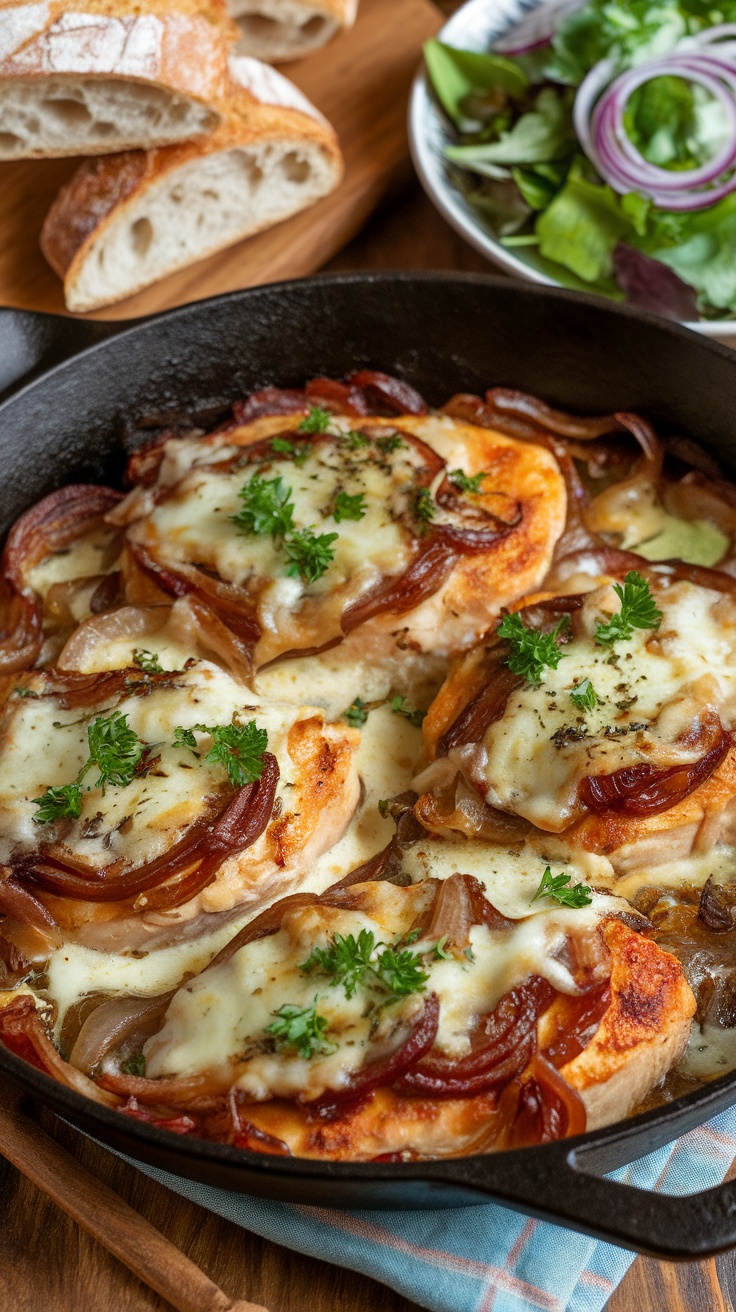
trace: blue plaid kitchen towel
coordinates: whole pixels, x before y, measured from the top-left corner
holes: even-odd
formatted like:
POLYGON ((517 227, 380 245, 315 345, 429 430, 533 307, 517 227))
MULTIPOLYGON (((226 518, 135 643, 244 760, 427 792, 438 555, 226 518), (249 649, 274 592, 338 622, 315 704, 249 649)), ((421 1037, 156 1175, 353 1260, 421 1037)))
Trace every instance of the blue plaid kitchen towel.
MULTIPOLYGON (((364 1273, 392 1287, 422 1307, 442 1312, 600 1312, 633 1261, 635 1254, 551 1224, 530 1219, 494 1204, 430 1211, 340 1211, 270 1202, 206 1186, 146 1166, 139 1168, 170 1189, 233 1222, 286 1247, 364 1273)), ((687 1194, 713 1186, 722 1180, 736 1154, 736 1112, 733 1108, 679 1140, 613 1173, 611 1178, 644 1189, 654 1189, 673 1194, 687 1194)))

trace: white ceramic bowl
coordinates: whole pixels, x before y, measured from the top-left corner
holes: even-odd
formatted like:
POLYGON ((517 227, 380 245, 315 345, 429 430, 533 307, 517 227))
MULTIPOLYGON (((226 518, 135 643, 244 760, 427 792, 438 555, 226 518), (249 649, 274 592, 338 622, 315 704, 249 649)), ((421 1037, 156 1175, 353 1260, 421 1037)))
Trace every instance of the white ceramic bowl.
MULTIPOLYGON (((438 210, 458 233, 488 259, 510 273, 542 284, 572 287, 590 294, 590 287, 570 274, 563 284, 555 275, 555 266, 527 248, 505 248, 493 235, 474 208, 452 181, 444 155, 444 147, 452 143, 452 130, 431 93, 423 64, 417 73, 412 90, 409 109, 409 138, 414 165, 425 190, 438 210)), ((452 47, 484 51, 526 13, 537 7, 541 0, 469 0, 445 23, 438 38, 452 47)), ((725 319, 693 322, 686 325, 705 335, 722 339, 736 339, 736 320, 725 319)))

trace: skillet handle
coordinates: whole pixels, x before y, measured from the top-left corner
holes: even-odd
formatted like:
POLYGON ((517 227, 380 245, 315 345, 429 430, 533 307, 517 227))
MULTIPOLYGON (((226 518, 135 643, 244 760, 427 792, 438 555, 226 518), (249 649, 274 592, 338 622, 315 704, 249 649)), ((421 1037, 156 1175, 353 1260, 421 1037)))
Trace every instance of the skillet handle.
POLYGON ((453 1170, 455 1163, 445 1163, 431 1172, 434 1180, 458 1184, 518 1210, 658 1258, 670 1260, 698 1260, 736 1246, 736 1179, 691 1195, 671 1195, 644 1190, 594 1173, 598 1162, 603 1169, 611 1169, 611 1163, 601 1161, 599 1148, 562 1142, 536 1149, 465 1159, 463 1171, 453 1170), (514 1156, 513 1167, 507 1158, 514 1156))
POLYGON ((4 400, 41 373, 74 356, 84 349, 128 327, 131 321, 119 322, 104 322, 78 319, 45 313, 0 307, 0 400, 4 400))

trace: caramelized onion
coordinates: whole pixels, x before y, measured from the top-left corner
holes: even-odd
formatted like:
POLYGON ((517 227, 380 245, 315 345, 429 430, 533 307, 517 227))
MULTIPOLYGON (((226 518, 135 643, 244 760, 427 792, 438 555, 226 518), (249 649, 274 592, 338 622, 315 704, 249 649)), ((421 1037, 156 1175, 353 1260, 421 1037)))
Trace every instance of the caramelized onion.
POLYGON ((425 1058, 404 1074, 397 1086, 398 1091, 430 1097, 441 1098, 474 1096, 510 1080, 527 1066, 535 1051, 537 1021, 554 997, 554 988, 540 976, 533 976, 524 983, 518 985, 503 996, 492 1012, 479 1020, 471 1040, 472 1050, 466 1058, 457 1059, 437 1054, 425 1058))
POLYGON ((352 387, 360 389, 364 395, 368 409, 377 414, 382 410, 389 415, 413 414, 419 416, 427 414, 428 406, 418 392, 408 384, 390 375, 376 370, 364 369, 351 374, 348 380, 352 387))
POLYGON ((484 889, 476 879, 466 874, 456 873, 439 883, 429 924, 423 936, 433 941, 446 940, 447 944, 458 951, 463 951, 470 946, 470 931, 473 926, 485 924, 493 930, 510 929, 514 922, 508 920, 497 911, 485 896, 484 889))
POLYGON ((139 1049, 145 1040, 154 1033, 173 995, 171 991, 165 994, 152 997, 136 997, 124 996, 101 1002, 89 1015, 82 1026, 68 1059, 72 1065, 91 1076, 107 1055, 125 1045, 135 1044, 139 1049))
MULTIPOLYGON (((29 892, 13 880, 11 871, 4 867, 0 881, 0 914, 24 929, 29 931, 36 940, 34 958, 40 953, 45 956, 62 944, 62 934, 59 926, 53 916, 44 905, 29 892)), ((5 921, 0 926, 0 934, 7 935, 9 927, 5 921)), ((11 934, 12 941, 16 941, 16 934, 11 934)), ((23 949, 28 946, 24 942, 23 949)))
POLYGON ((84 1074, 63 1060, 46 1033, 32 997, 26 994, 16 996, 0 1010, 0 1039, 9 1050, 51 1076, 64 1085, 98 1102, 111 1106, 118 1106, 118 1099, 102 1089, 84 1074))
POLYGON ((157 858, 127 871, 111 867, 88 870, 46 852, 38 859, 24 864, 22 872, 53 894, 95 901, 119 901, 147 892, 146 905, 148 909, 167 909, 189 899, 213 879, 225 859, 251 846, 264 830, 271 816, 279 772, 278 763, 271 753, 264 753, 262 778, 238 789, 228 801, 215 822, 209 817, 194 823, 178 844, 157 858), (182 887, 177 884, 171 895, 166 882, 191 872, 194 878, 182 887))
POLYGON ((492 412, 502 417, 507 416, 529 421, 542 429, 563 437, 586 441, 617 431, 624 427, 623 416, 617 414, 590 418, 575 416, 553 408, 534 396, 513 389, 493 388, 485 393, 486 404, 492 412))
POLYGON ((19 592, 27 586, 26 572, 50 555, 66 547, 97 524, 109 511, 123 499, 123 494, 113 489, 97 485, 79 484, 66 486, 54 492, 33 506, 15 522, 8 536, 3 554, 3 574, 19 592))
POLYGON ((587 1113, 581 1097, 562 1077, 556 1069, 537 1051, 531 1061, 527 1075, 521 1082, 513 1123, 506 1143, 507 1147, 518 1147, 547 1142, 584 1133, 587 1122, 587 1113))
POLYGON ((294 389, 281 389, 274 387, 267 387, 252 394, 243 402, 235 402, 232 408, 236 424, 244 424, 265 416, 307 413, 309 406, 303 391, 294 389))
POLYGON ((585 776, 579 787, 579 798, 588 809, 596 813, 611 813, 638 817, 659 814, 675 806, 710 777, 724 759, 731 745, 732 737, 717 720, 714 742, 699 759, 691 763, 659 768, 649 761, 625 767, 611 773, 585 776))
POLYGON ((467 838, 505 845, 522 843, 532 826, 523 818, 500 811, 490 806, 468 784, 459 771, 448 783, 439 785, 420 796, 413 808, 414 815, 425 830, 444 838, 455 838, 459 833, 467 838))
POLYGON ((427 1053, 434 1043, 437 1032, 439 1019, 439 999, 434 992, 426 996, 422 1012, 408 1036, 400 1046, 386 1056, 350 1072, 344 1085, 339 1090, 330 1090, 317 1099, 305 1104, 312 1115, 328 1119, 336 1107, 345 1102, 360 1098, 375 1089, 392 1083, 405 1073, 427 1053))
POLYGON ((185 1114, 177 1116, 168 1116, 164 1114, 157 1114, 142 1106, 135 1097, 130 1096, 127 1100, 118 1110, 142 1122, 152 1124, 158 1128, 167 1130, 173 1133, 183 1135, 195 1133, 198 1128, 197 1123, 194 1118, 185 1114))

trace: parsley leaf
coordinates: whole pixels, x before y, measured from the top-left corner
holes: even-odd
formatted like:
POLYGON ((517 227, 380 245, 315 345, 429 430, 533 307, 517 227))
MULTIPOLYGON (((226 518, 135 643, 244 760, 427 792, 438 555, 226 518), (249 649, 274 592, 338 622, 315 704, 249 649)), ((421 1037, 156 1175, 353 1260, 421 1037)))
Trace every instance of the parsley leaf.
POLYGON ((481 483, 489 475, 483 471, 475 475, 469 476, 459 468, 450 472, 448 476, 452 485, 462 492, 471 495, 478 495, 481 491, 481 483))
POLYGON ((334 505, 332 516, 337 523, 345 520, 360 521, 366 513, 365 494, 361 492, 351 496, 341 489, 337 494, 334 505))
POLYGON ((405 442, 399 434, 393 434, 388 436, 376 439, 375 445, 383 454, 388 454, 405 447, 405 442))
POLYGON ((293 443, 287 439, 276 437, 271 441, 271 448, 274 453, 285 455, 291 458, 298 467, 302 466, 310 455, 311 447, 309 443, 303 443, 297 444, 293 443))
POLYGON ((416 490, 412 499, 412 513, 420 528, 420 535, 426 531, 427 525, 434 520, 436 513, 436 507, 429 488, 423 487, 416 490))
POLYGON ((392 698, 390 706, 392 712, 399 714, 406 718, 414 727, 420 728, 427 712, 417 709, 412 709, 406 705, 406 698, 402 695, 397 695, 392 698))
POLYGON ((115 709, 109 717, 99 716, 87 728, 89 758, 78 778, 79 783, 93 764, 101 771, 95 785, 105 791, 106 786, 125 787, 131 783, 142 759, 145 747, 134 730, 129 727, 127 715, 115 709))
MULTIPOLYGON (((429 976, 423 968, 423 954, 411 952, 406 945, 410 936, 391 946, 376 943, 373 931, 362 930, 356 939, 354 935, 335 935, 326 949, 315 948, 299 969, 308 974, 318 968, 321 974, 325 975, 333 986, 344 985, 347 997, 352 997, 359 985, 365 987, 376 999, 379 1005, 384 1005, 415 992, 422 991, 429 976)), ((411 940, 417 937, 418 931, 411 940)))
POLYGON ((346 433, 341 435, 341 440, 345 442, 350 450, 356 450, 369 445, 369 439, 361 433, 355 430, 350 430, 346 433))
MULTIPOLYGON (((226 770, 233 786, 240 787, 260 779, 263 772, 263 757, 268 745, 268 731, 259 728, 254 720, 243 725, 207 726, 203 724, 194 725, 192 730, 208 734, 214 743, 204 758, 211 763, 222 765, 226 770)), ((188 747, 197 746, 192 731, 176 727, 174 744, 188 747)))
POLYGON ((422 968, 422 954, 412 952, 407 948, 386 947, 381 954, 377 956, 375 963, 371 968, 376 980, 390 996, 390 1000, 423 990, 429 976, 422 968))
POLYGON ((298 424, 297 432, 304 433, 326 433, 332 420, 332 416, 330 412, 320 407, 312 407, 307 416, 298 424))
POLYGON ((314 1055, 328 1055, 336 1050, 337 1045, 326 1040, 324 1036, 329 1026, 329 1020, 316 1011, 317 994, 314 1001, 311 1007, 302 1009, 292 1004, 285 1004, 277 1011, 272 1013, 276 1018, 269 1026, 265 1027, 265 1032, 275 1038, 277 1048, 294 1048, 299 1056, 308 1060, 314 1055))
POLYGON ((15 695, 20 698, 26 698, 37 699, 39 695, 36 691, 28 687, 19 685, 14 690, 15 695))
POLYGON ((570 699, 577 708, 582 711, 592 711, 604 701, 596 692, 590 680, 586 678, 576 685, 569 693, 570 699))
POLYGON ((595 633, 595 640, 602 645, 611 645, 618 641, 628 641, 633 635, 634 629, 656 630, 662 621, 662 613, 657 607, 647 582, 637 571, 632 570, 626 575, 623 586, 617 584, 613 587, 621 603, 620 611, 612 616, 609 622, 598 621, 595 633))
POLYGON ((368 711, 363 700, 358 697, 353 702, 342 714, 342 718, 352 727, 359 728, 366 723, 368 716, 368 711))
POLYGON ((157 655, 145 649, 134 648, 132 654, 133 664, 145 672, 151 674, 156 674, 164 672, 157 655))
POLYGON ((375 945, 375 937, 372 931, 362 929, 356 939, 352 934, 345 936, 336 933, 327 948, 315 947, 308 958, 298 968, 303 972, 309 974, 318 967, 321 973, 328 977, 334 986, 343 985, 347 999, 352 997, 368 970, 375 945))
POLYGON ((33 818, 35 823, 40 824, 52 823, 62 818, 68 818, 77 819, 81 814, 82 803, 79 783, 73 783, 55 787, 51 787, 40 797, 33 799, 33 803, 38 809, 33 818))
POLYGON ((309 527, 292 533, 285 543, 285 551, 291 563, 285 572, 290 576, 300 576, 305 583, 314 583, 324 574, 334 558, 334 549, 332 545, 338 538, 337 533, 315 535, 309 527))
POLYGON ((196 750, 197 746, 197 742, 193 730, 177 726, 174 732, 174 745, 187 748, 191 750, 196 750))
POLYGON ((120 1065, 121 1072, 127 1074, 138 1077, 144 1078, 146 1074, 146 1059, 142 1050, 120 1065))
POLYGON ((524 678, 528 684, 536 685, 540 682, 543 669, 547 667, 556 669, 564 655, 557 644, 557 635, 570 623, 567 616, 562 617, 551 633, 545 634, 525 626, 519 613, 507 614, 497 629, 498 635, 510 643, 511 651, 506 663, 512 672, 524 678))
POLYGON ((539 887, 531 902, 548 895, 563 905, 577 909, 590 904, 592 900, 590 887, 580 882, 571 886, 571 877, 564 873, 557 876, 552 876, 551 869, 547 866, 542 877, 539 887))
POLYGON ((246 534, 267 534, 273 537, 280 537, 293 530, 293 504, 291 500, 291 489, 285 485, 280 477, 266 480, 256 473, 240 490, 238 494, 243 503, 242 509, 230 519, 246 534))

